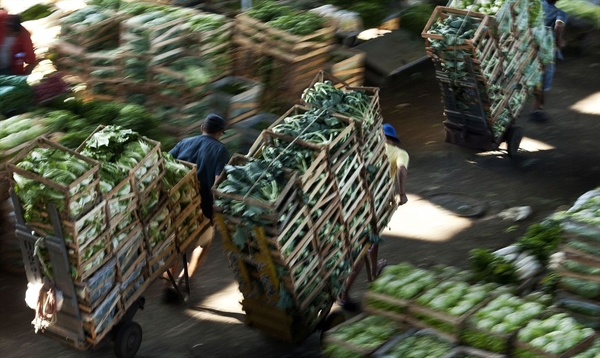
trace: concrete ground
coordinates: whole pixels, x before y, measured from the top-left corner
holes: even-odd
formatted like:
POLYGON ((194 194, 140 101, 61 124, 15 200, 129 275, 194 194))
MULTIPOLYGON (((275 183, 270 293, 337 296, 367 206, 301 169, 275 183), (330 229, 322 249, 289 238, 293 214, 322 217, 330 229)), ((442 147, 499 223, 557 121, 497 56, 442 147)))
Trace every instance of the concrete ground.
MULTIPOLYGON (((596 50, 583 57, 568 53, 566 60, 558 64, 554 87, 548 95, 547 111, 551 119, 545 123, 529 122, 526 109, 517 122, 526 131, 518 158, 510 159, 501 151, 484 153, 444 143, 442 108, 439 89, 429 62, 393 78, 381 92, 381 101, 384 119, 396 127, 404 147, 411 156, 407 188, 409 202, 398 209, 384 235, 385 240, 380 248, 380 256, 392 264, 407 261, 417 264, 439 263, 468 267, 468 251, 476 247, 497 248, 505 246, 517 239, 529 225, 540 221, 559 208, 571 205, 579 195, 600 185, 600 56, 596 50), (433 202, 447 194, 460 194, 468 197, 471 202, 486 208, 485 214, 478 218, 459 217, 433 202), (525 205, 533 207, 532 215, 522 222, 504 221, 496 215, 505 208, 525 205)), ((154 282, 145 293, 146 309, 137 313, 135 319, 143 328, 143 339, 137 358, 188 357, 319 357, 319 332, 295 346, 272 339, 244 325, 244 314, 239 303, 241 297, 218 240, 214 244, 208 261, 192 280, 192 296, 188 304, 166 305, 161 302, 162 282, 154 282)), ((81 353, 58 341, 34 333, 30 323, 35 313, 25 305, 26 278, 14 256, 7 255, 16 245, 3 239, 4 251, 0 251, 3 269, 0 273, 0 357, 111 357, 112 349, 111 341, 81 353)), ((366 287, 366 276, 363 271, 353 290, 353 296, 359 300, 366 287)), ((11 227, 5 223, 0 232, 11 232, 11 227)))

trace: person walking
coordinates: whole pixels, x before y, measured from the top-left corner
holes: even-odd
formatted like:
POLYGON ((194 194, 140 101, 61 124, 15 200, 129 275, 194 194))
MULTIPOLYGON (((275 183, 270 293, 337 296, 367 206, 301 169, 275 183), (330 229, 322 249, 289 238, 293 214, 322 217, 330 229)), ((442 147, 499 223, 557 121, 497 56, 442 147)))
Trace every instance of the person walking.
MULTIPOLYGON (((390 178, 394 183, 394 197, 397 205, 404 205, 408 200, 405 189, 405 185, 407 177, 407 170, 409 163, 409 156, 407 152, 399 147, 400 142, 395 129, 391 124, 385 123, 383 127, 385 138, 386 155, 391 167, 390 174, 390 178)), ((338 304, 344 309, 351 311, 356 311, 359 305, 351 299, 350 292, 351 287, 366 262, 367 266, 367 275, 370 282, 376 279, 387 264, 387 261, 383 259, 378 260, 378 243, 372 243, 364 260, 357 263, 349 275, 346 281, 345 288, 338 300, 338 304)))
POLYGON ((0 10, 0 75, 29 75, 38 62, 35 53, 30 33, 21 25, 20 15, 9 15, 5 10, 0 10))
MULTIPOLYGON (((213 202, 212 187, 228 162, 230 157, 227 149, 223 143, 219 140, 224 133, 226 125, 225 120, 217 114, 208 114, 201 127, 202 135, 192 137, 184 139, 180 142, 169 152, 174 158, 197 164, 197 175, 200 185, 201 209, 204 217, 210 220, 210 226, 200 238, 197 245, 193 250, 189 258, 188 269, 188 277, 192 277, 197 269, 205 262, 215 233, 213 219, 213 202)), ((179 272, 177 263, 170 271, 178 277, 178 284, 182 283, 184 271, 179 272)), ((165 291, 165 300, 169 301, 177 297, 174 291, 169 286, 165 291)))
POLYGON ((556 59, 563 60, 561 49, 566 46, 566 42, 563 38, 564 28, 567 20, 567 16, 565 12, 556 7, 557 0, 542 0, 542 9, 544 16, 544 26, 551 28, 554 36, 554 61, 544 64, 544 69, 541 84, 535 89, 534 96, 535 97, 533 109, 530 113, 530 119, 535 121, 542 122, 548 119, 547 114, 542 110, 545 103, 545 93, 551 89, 555 70, 555 65, 556 59))

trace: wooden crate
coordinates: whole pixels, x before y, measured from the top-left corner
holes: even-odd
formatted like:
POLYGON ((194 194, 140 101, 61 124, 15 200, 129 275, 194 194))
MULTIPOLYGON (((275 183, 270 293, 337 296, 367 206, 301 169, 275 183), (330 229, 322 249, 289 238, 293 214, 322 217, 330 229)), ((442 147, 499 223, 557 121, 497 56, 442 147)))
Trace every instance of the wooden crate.
MULTIPOLYGON (((297 174, 285 169, 286 173, 285 175, 288 180, 286 185, 282 190, 278 199, 271 203, 261 201, 242 195, 230 193, 226 193, 219 191, 218 187, 227 177, 227 173, 224 171, 218 178, 213 188, 213 193, 216 198, 225 198, 246 203, 248 205, 252 205, 266 209, 269 212, 265 214, 261 214, 261 218, 276 224, 283 213, 288 209, 288 205, 293 204, 297 199, 297 188, 296 186, 297 174)), ((248 162, 248 158, 238 155, 234 155, 229 162, 229 165, 242 165, 248 162)), ((215 212, 223 212, 223 208, 219 207, 215 205, 215 212)))
POLYGON ((526 357, 554 358, 567 358, 575 356, 577 354, 582 352, 592 346, 592 345, 597 337, 597 333, 585 339, 570 349, 565 352, 561 354, 552 354, 532 346, 524 342, 517 340, 515 341, 513 349, 511 353, 511 357, 519 358, 526 357))
POLYGON ((215 29, 199 31, 191 31, 188 37, 191 43, 190 46, 190 52, 197 57, 202 58, 210 57, 216 54, 223 53, 227 53, 231 51, 231 44, 234 32, 235 25, 234 21, 228 19, 222 25, 215 29))
POLYGON ((430 328, 434 330, 443 337, 453 340, 458 340, 460 337, 460 333, 464 328, 467 318, 486 304, 492 299, 492 297, 488 297, 462 315, 456 316, 424 306, 414 301, 409 306, 406 320, 413 326, 420 328, 430 328))
MULTIPOLYGON (((85 195, 97 198, 101 198, 99 186, 99 163, 48 139, 44 137, 40 137, 24 148, 15 156, 11 159, 7 165, 11 186, 16 186, 13 176, 16 174, 35 181, 59 192, 64 195, 64 208, 70 208, 73 203, 85 195), (85 173, 67 186, 52 181, 32 172, 17 167, 17 164, 25 158, 30 152, 37 148, 42 148, 53 149, 68 153, 90 165, 90 169, 85 173)), ((96 199, 86 205, 74 215, 67 210, 59 212, 62 219, 71 221, 80 218, 95 206, 99 199, 96 199)), ((47 208, 39 207, 40 212, 45 212, 47 208)))
MULTIPOLYGON (((363 92, 371 98, 369 105, 362 118, 350 118, 355 122, 358 129, 359 140, 363 143, 367 141, 376 125, 380 122, 381 114, 379 100, 379 87, 352 87, 347 83, 324 71, 319 71, 315 76, 308 87, 312 88, 318 82, 330 81, 335 87, 345 92, 352 91, 356 91, 363 92)), ((315 107, 312 105, 308 104, 303 101, 303 105, 310 107, 315 107)))
POLYGON ((110 16, 106 19, 90 25, 80 23, 72 24, 62 23, 61 28, 60 39, 81 47, 88 51, 93 51, 110 46, 114 48, 118 47, 120 39, 121 29, 121 22, 124 17, 111 11, 104 11, 110 16))
MULTIPOLYGON (((407 327, 400 322, 396 322, 388 317, 380 315, 367 308, 364 312, 357 315, 337 326, 325 332, 323 340, 323 346, 325 347, 333 345, 343 348, 347 351, 348 356, 363 357, 374 357, 374 353, 388 342, 401 334, 409 331, 407 327), (336 336, 337 333, 371 316, 380 317, 383 321, 381 322, 391 322, 388 324, 394 325, 395 329, 390 336, 383 340, 381 343, 371 347, 366 347, 358 345, 336 336)), ((380 337, 371 337, 375 339, 380 337)))
POLYGON ((63 40, 58 39, 49 47, 49 52, 55 54, 57 58, 53 62, 59 72, 80 77, 85 78, 89 75, 87 62, 85 57, 86 52, 85 48, 63 40))
POLYGON ((477 358, 508 358, 508 355, 499 354, 471 347, 465 346, 457 346, 446 356, 443 358, 458 358, 466 356, 477 358))
POLYGON ((465 344, 480 349, 492 352, 498 354, 508 354, 513 346, 516 337, 517 331, 502 334, 480 329, 470 324, 468 318, 463 328, 460 333, 460 340, 465 344))
POLYGON ((264 55, 268 55, 289 62, 294 62, 298 57, 305 56, 313 56, 331 45, 335 39, 335 29, 329 26, 316 31, 312 34, 304 36, 297 36, 287 32, 272 27, 264 23, 245 14, 240 14, 235 17, 235 27, 234 42, 239 46, 255 48, 264 55))
POLYGON ((158 94, 163 96, 158 97, 158 101, 168 100, 172 98, 174 102, 166 102, 169 103, 179 104, 183 106, 190 103, 201 101, 205 97, 211 93, 211 83, 218 79, 214 78, 206 82, 206 84, 199 86, 193 86, 188 83, 188 76, 185 72, 181 72, 167 66, 159 65, 161 66, 154 66, 149 69, 150 76, 149 80, 152 84, 158 94))
MULTIPOLYGON (((382 346, 373 354, 373 358, 381 358, 388 357, 391 355, 398 355, 399 352, 395 350, 395 346, 402 345, 403 340, 404 341, 411 338, 419 338, 426 337, 437 342, 435 350, 436 356, 441 353, 439 344, 440 345, 444 344, 447 349, 447 354, 439 355, 440 357, 445 358, 453 351, 456 344, 456 342, 446 337, 440 336, 437 332, 427 329, 416 330, 414 329, 409 329, 406 333, 396 336, 382 346)), ((423 354, 433 354, 433 352, 427 352, 427 347, 419 347, 424 349, 423 354)))
POLYGON ((153 255, 148 255, 148 269, 150 276, 150 281, 152 281, 159 277, 167 270, 172 267, 174 263, 177 258, 177 252, 175 239, 173 233, 171 237, 164 241, 157 251, 157 253, 153 255))
POLYGON ((209 87, 214 94, 213 99, 217 112, 227 119, 228 125, 233 124, 254 115, 258 113, 260 109, 260 102, 264 86, 261 82, 241 77, 233 76, 227 76, 212 83, 209 87), (238 84, 246 87, 244 91, 233 93, 226 91, 227 87, 238 84))
POLYGON ((365 306, 371 311, 375 312, 378 314, 387 316, 403 323, 407 317, 407 313, 411 300, 397 298, 384 294, 367 291, 364 295, 365 306))
POLYGON ((178 18, 160 25, 151 27, 145 25, 141 27, 137 24, 132 25, 126 21, 122 23, 121 38, 120 45, 126 47, 128 46, 130 42, 142 41, 147 44, 146 53, 150 57, 148 65, 151 67, 168 63, 187 54, 188 33, 185 29, 185 18, 178 18))
POLYGON ((261 108, 273 111, 283 111, 291 105, 300 103, 301 94, 317 73, 326 67, 327 55, 327 49, 323 49, 307 55, 295 57, 291 60, 285 60, 265 55, 256 48, 244 47, 239 47, 233 52, 234 74, 262 82, 265 86, 263 95, 261 99, 261 108))
MULTIPOLYGON (((86 214, 76 221, 71 221, 64 219, 61 220, 61 237, 64 238, 65 245, 73 257, 85 256, 85 252, 93 245, 98 245, 97 239, 101 236, 105 234, 104 231, 107 227, 106 214, 106 200, 99 203, 86 214)), ((40 236, 57 235, 47 213, 42 213, 42 221, 30 221, 26 224, 33 229, 40 236)))
POLYGON ((120 302, 119 287, 115 287, 99 306, 91 313, 87 314, 83 312, 82 317, 83 329, 85 333, 87 342, 94 345, 98 343, 110 332, 112 327, 119 322, 123 312, 120 302))
POLYGON ((107 215, 109 228, 116 229, 123 226, 123 223, 128 221, 127 219, 133 215, 132 221, 138 218, 136 216, 136 211, 138 204, 138 198, 134 189, 134 181, 132 176, 130 173, 127 178, 117 185, 109 192, 104 195, 104 197, 107 203, 107 215), (124 210, 121 209, 122 206, 127 208, 124 210))
POLYGON ((125 309, 129 308, 134 301, 139 297, 148 286, 150 284, 148 270, 146 259, 146 253, 143 253, 135 262, 133 267, 127 272, 125 276, 121 277, 118 283, 120 290, 120 296, 122 305, 125 309))
POLYGON ((76 292, 80 310, 87 313, 91 313, 104 299, 111 291, 115 284, 117 271, 116 264, 116 259, 112 258, 101 268, 95 272, 95 274, 80 282, 74 282, 74 287, 76 292))
POLYGON ((167 198, 163 198, 156 206, 152 212, 152 213, 143 218, 142 217, 143 233, 145 243, 145 247, 149 254, 150 255, 154 255, 162 246, 164 242, 170 239, 174 239, 172 234, 175 228, 173 219, 171 202, 167 198), (150 230, 156 226, 156 230, 152 231, 150 230))
POLYGON ((370 203, 374 213, 374 227, 376 233, 381 234, 388 225, 390 220, 397 208, 397 204, 395 200, 395 194, 394 181, 391 177, 391 168, 388 160, 383 160, 379 169, 376 173, 374 180, 369 182, 368 186, 369 188, 368 192, 370 196, 370 203))
POLYGON ((142 231, 142 226, 141 222, 135 215, 133 212, 129 217, 125 218, 122 222, 110 231, 110 236, 112 243, 112 248, 113 252, 119 251, 124 245, 130 241, 138 238, 142 231))
POLYGON ((335 77, 343 81, 352 87, 363 86, 364 78, 366 53, 357 49, 339 45, 335 45, 329 48, 328 64, 324 70, 335 77))
POLYGON ((133 230, 132 234, 128 240, 124 242, 122 246, 114 253, 117 260, 117 281, 122 282, 125 277, 127 277, 134 268, 136 263, 145 253, 143 233, 140 226, 133 230))
POLYGON ((301 147, 318 151, 325 149, 328 153, 327 159, 331 166, 344 154, 347 147, 353 145, 356 134, 356 122, 350 118, 339 114, 322 112, 324 116, 330 115, 336 118, 346 124, 346 128, 341 132, 326 145, 319 145, 290 136, 275 133, 271 130, 279 124, 284 122, 287 117, 305 113, 311 110, 308 106, 294 105, 266 130, 262 132, 263 141, 264 145, 274 146, 278 146, 278 143, 284 143, 286 144, 293 143, 301 147))
POLYGON ((369 235, 376 232, 373 225, 373 218, 374 214, 369 200, 364 200, 361 206, 357 206, 354 211, 349 215, 347 221, 346 219, 348 230, 348 235, 353 253, 358 250, 359 251, 369 245, 369 235))
POLYGON ((426 39, 431 39, 444 40, 443 36, 439 34, 431 34, 429 31, 434 23, 445 19, 452 15, 466 17, 464 16, 469 16, 472 21, 478 23, 478 27, 472 39, 465 40, 465 43, 469 45, 476 45, 482 38, 489 27, 494 26, 493 21, 487 14, 478 13, 442 6, 437 6, 434 10, 430 18, 422 31, 421 36, 426 39))
POLYGON ((177 252, 182 253, 186 252, 189 248, 194 248, 200 240, 204 235, 214 235, 214 229, 211 222, 208 218, 204 218, 191 233, 181 236, 184 234, 177 234, 176 239, 177 248, 177 252), (212 230, 212 234, 209 233, 208 230, 212 230))

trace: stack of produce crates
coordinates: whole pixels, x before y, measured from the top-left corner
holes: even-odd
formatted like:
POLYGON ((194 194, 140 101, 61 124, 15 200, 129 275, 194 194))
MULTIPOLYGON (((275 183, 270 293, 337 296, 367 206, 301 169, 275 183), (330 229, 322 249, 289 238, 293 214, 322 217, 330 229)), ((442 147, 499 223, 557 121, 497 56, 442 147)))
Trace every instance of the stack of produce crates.
MULTIPOLYGON (((232 74, 232 47, 233 21, 223 15, 208 13, 189 8, 136 2, 132 3, 122 2, 117 12, 94 6, 88 6, 63 18, 63 32, 52 49, 57 55, 56 61, 58 69, 68 74, 76 75, 87 84, 86 93, 93 98, 141 103, 154 107, 155 112, 161 116, 168 127, 177 129, 176 135, 188 135, 190 125, 198 123, 198 118, 210 113, 214 107, 208 86, 218 79, 232 74), (110 36, 104 32, 110 20, 110 36), (106 42, 97 42, 96 38, 106 39, 106 42), (82 23, 73 23, 77 18, 82 23), (89 37, 95 41, 82 39, 89 37)), ((194 134, 200 132, 196 125, 194 134)))
POLYGON ((60 284, 74 287, 73 298, 77 301, 76 311, 67 313, 81 318, 82 339, 92 345, 96 345, 145 290, 149 284, 171 266, 178 255, 192 245, 209 226, 200 209, 200 197, 195 165, 176 160, 161 151, 160 143, 141 136, 132 131, 113 126, 100 126, 74 151, 41 137, 31 142, 7 163, 8 177, 15 192, 19 213, 34 239, 26 238, 22 245, 28 272, 40 272, 39 278, 53 282, 56 272, 57 257, 62 258, 61 244, 65 244, 69 281, 60 284), (53 210, 50 204, 55 205, 58 223, 52 222, 53 210), (60 243, 57 250, 55 239, 60 243))
POLYGON ((560 307, 586 326, 597 330, 600 329, 600 224, 598 208, 600 201, 600 187, 582 194, 567 211, 556 214, 562 229, 562 239, 559 247, 560 251, 551 257, 549 268, 557 280, 558 289, 557 302, 560 307))
MULTIPOLYGON (((108 221, 108 205, 100 190, 100 167, 99 163, 76 152, 40 137, 12 158, 7 166, 11 182, 23 211, 23 216, 26 224, 37 236, 44 237, 49 235, 62 238, 66 247, 69 271, 73 281, 87 342, 96 343, 105 335, 113 320, 122 310, 119 293, 117 264, 112 246, 108 221), (49 202, 56 206, 61 232, 56 232, 50 220, 49 202), (61 166, 69 168, 69 184, 65 186, 65 177, 59 174, 61 166), (56 170, 53 175, 48 170, 48 165, 55 165, 56 170), (45 187, 44 193, 35 192, 34 187, 45 187)), ((41 245, 38 256, 43 264, 43 276, 51 280, 53 275, 48 249, 41 245)), ((34 257, 33 251, 26 254, 34 257)))
POLYGON ((519 25, 524 21, 516 19, 528 13, 527 0, 513 2, 506 2, 496 16, 450 7, 437 6, 421 34, 426 40, 427 53, 436 66, 436 76, 441 88, 445 115, 446 141, 477 149, 492 149, 506 139, 507 131, 520 113, 528 95, 541 79, 541 66, 537 56, 538 51, 533 40, 531 28, 526 17, 524 26, 519 25))
MULTIPOLYGON (((270 126, 253 145, 246 157, 235 156, 214 187, 216 216, 230 263, 244 296, 243 302, 247 323, 284 340, 293 341, 301 340, 311 333, 343 289, 346 277, 355 263, 363 258, 372 236, 381 234, 374 216, 375 193, 371 193, 364 158, 370 158, 362 144, 376 136, 380 142, 384 142, 377 88, 347 87, 340 89, 330 86, 326 98, 351 98, 360 110, 352 113, 352 117, 309 101, 310 107, 295 105, 270 126), (271 172, 275 173, 284 172, 278 182, 277 198, 258 197, 251 190, 271 192, 271 188, 262 188, 262 177, 246 180, 252 188, 236 187, 242 176, 252 177, 254 171, 271 172), (256 215, 252 207, 262 208, 256 215)), ((388 166, 381 166, 377 169, 384 172, 379 187, 385 187, 388 199, 392 202, 393 188, 388 166)), ((345 83, 321 72, 307 90, 325 83, 319 82, 326 76, 342 87, 345 83)), ((386 222, 381 225, 382 230, 389 220, 393 205, 384 205, 386 222)), ((378 156, 386 161, 384 146, 380 146, 378 156)))
POLYGON ((277 88, 277 95, 279 100, 284 100, 288 103, 295 103, 305 86, 317 73, 325 68, 328 58, 329 50, 335 39, 335 28, 325 21, 323 27, 309 34, 295 35, 288 31, 282 30, 271 25, 269 20, 260 20, 275 16, 281 19, 286 18, 290 22, 294 21, 294 16, 317 15, 307 12, 299 12, 284 5, 278 4, 274 1, 267 1, 261 5, 257 5, 249 12, 240 14, 235 17, 235 27, 233 41, 237 48, 235 54, 235 67, 243 76, 261 80, 266 76, 270 78, 269 85, 277 88))

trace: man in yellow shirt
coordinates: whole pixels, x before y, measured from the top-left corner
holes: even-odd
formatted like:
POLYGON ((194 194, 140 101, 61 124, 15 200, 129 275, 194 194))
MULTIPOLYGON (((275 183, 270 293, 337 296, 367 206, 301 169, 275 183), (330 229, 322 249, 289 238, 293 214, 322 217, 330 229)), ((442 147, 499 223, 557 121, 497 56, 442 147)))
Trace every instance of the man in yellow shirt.
POLYGON ((391 166, 391 174, 395 184, 396 193, 399 197, 398 204, 402 205, 406 203, 407 199, 405 191, 405 184, 407 176, 407 172, 409 161, 409 156, 407 152, 399 147, 400 141, 398 138, 394 127, 387 123, 383 125, 384 133, 386 137, 386 154, 391 166))

